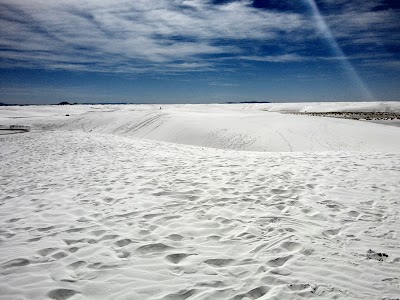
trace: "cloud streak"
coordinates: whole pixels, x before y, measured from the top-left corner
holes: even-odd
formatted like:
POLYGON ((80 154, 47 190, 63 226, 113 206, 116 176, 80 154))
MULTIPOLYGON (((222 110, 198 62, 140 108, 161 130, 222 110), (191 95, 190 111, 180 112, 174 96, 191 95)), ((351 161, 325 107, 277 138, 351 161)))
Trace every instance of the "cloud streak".
POLYGON ((50 3, 46 1, 4 1, 0 3, 1 12, 0 19, 0 37, 1 57, 7 62, 26 64, 33 67, 57 68, 63 66, 81 69, 90 69, 127 72, 166 67, 166 69, 192 69, 202 70, 211 66, 203 61, 209 56, 222 56, 243 53, 243 47, 236 41, 245 40, 271 41, 277 38, 278 32, 292 33, 305 24, 301 16, 294 14, 284 14, 258 10, 249 6, 247 1, 234 2, 223 5, 215 5, 201 0, 185 1, 102 1, 100 5, 95 1, 57 1, 50 3))
MULTIPOLYGON (((225 1, 221 4, 206 0, 140 0, 130 1, 122 0, 88 1, 66 0, 49 1, 41 0, 0 0, 0 63, 3 68, 14 67, 121 73, 161 73, 204 72, 235 67, 226 65, 227 60, 275 62, 287 63, 307 60, 313 44, 320 36, 309 15, 288 10, 263 9, 255 6, 253 0, 225 1)), ((377 40, 386 45, 396 44, 398 40, 397 36, 389 39, 384 26, 390 26, 392 33, 397 24, 394 11, 389 9, 376 11, 372 1, 368 1, 366 10, 357 12, 350 1, 338 1, 336 5, 340 10, 329 10, 336 4, 330 0, 319 1, 327 10, 326 20, 340 43, 349 48, 354 48, 358 44, 376 47, 377 40), (380 25, 383 20, 391 20, 385 25, 380 25), (369 30, 362 29, 366 23, 369 30)), ((317 54, 315 58, 322 56, 317 54)))

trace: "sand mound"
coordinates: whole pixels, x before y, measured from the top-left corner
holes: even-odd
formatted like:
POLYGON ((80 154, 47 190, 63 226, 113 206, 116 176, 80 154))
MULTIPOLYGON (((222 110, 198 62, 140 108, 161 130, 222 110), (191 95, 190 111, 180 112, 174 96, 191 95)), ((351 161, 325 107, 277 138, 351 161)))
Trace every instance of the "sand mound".
POLYGON ((400 292, 398 275, 400 259, 400 241, 397 234, 399 226, 400 155, 365 153, 265 153, 228 151, 105 135, 59 131, 2 137, 0 168, 8 171, 0 179, 1 232, 0 255, 1 282, 0 299, 172 299, 297 299, 303 297, 321 299, 356 299, 395 298, 400 292))
MULTIPOLYGON (((5 123, 14 121, 18 118, 37 130, 62 130, 104 133, 191 145, 224 149, 270 152, 280 152, 303 151, 311 152, 320 151, 375 151, 398 152, 400 148, 400 131, 396 128, 360 121, 286 114, 265 111, 268 104, 263 105, 171 105, 160 107, 155 105, 75 106, 66 108, 57 106, 53 107, 39 107, 17 108, 2 114, 8 114, 7 118, 0 113, 0 122, 5 123)), ((395 110, 395 106, 386 105, 387 109, 395 110)), ((271 103, 271 107, 279 108, 281 105, 271 103)), ((341 107, 336 102, 336 111, 341 107)))
POLYGON ((400 226, 400 179, 399 128, 348 120, 280 114, 262 111, 260 106, 205 106, 149 106, 96 106, 8 108, 0 112, 0 124, 5 125, 15 124, 16 120, 32 127, 32 131, 25 134, 4 135, 0 137, 0 299, 136 299, 140 300, 211 299, 396 299, 400 293, 400 241, 398 233, 400 226))

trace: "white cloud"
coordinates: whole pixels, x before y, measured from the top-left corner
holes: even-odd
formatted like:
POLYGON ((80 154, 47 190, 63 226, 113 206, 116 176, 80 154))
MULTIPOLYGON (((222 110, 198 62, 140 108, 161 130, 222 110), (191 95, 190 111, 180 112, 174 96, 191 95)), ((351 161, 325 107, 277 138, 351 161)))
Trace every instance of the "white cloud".
MULTIPOLYGON (((177 72, 214 70, 224 59, 215 59, 217 55, 241 60, 275 62, 292 62, 308 60, 306 54, 296 54, 297 49, 303 50, 307 48, 306 41, 310 39, 318 39, 315 29, 307 16, 294 13, 263 10, 252 7, 249 0, 235 1, 220 5, 213 5, 210 0, 104 0, 100 1, 94 0, 0 0, 0 56, 3 67, 15 66, 37 68, 87 70, 91 71, 140 73, 145 72, 177 72), (283 54, 266 53, 257 49, 261 45, 278 47, 283 54)), ((397 44, 400 37, 396 30, 398 24, 395 13, 389 10, 379 11, 371 11, 380 1, 366 0, 363 7, 360 1, 343 1, 323 0, 326 7, 340 7, 340 14, 334 9, 326 14, 326 19, 340 45, 358 46, 361 52, 365 50, 364 45, 372 45, 388 43, 397 44), (364 8, 357 11, 354 3, 364 8)))
POLYGON ((323 13, 328 24, 332 32, 337 39, 340 45, 352 51, 363 53, 371 53, 384 52, 386 47, 400 47, 400 33, 399 10, 391 9, 387 4, 388 1, 378 0, 342 0, 338 1, 330 0, 322 0, 323 4, 328 7, 323 13))
POLYGON ((297 62, 304 61, 312 59, 313 58, 298 55, 296 54, 283 54, 285 55, 281 55, 261 56, 241 56, 240 59, 253 61, 268 62, 282 63, 287 62, 297 62))
POLYGON ((0 52, 1 57, 23 63, 28 61, 33 65, 53 68, 58 67, 91 69, 83 64, 91 62, 98 68, 113 71, 113 69, 134 70, 144 64, 148 67, 154 68, 156 63, 160 68, 164 64, 169 68, 171 64, 176 64, 177 69, 187 70, 206 64, 209 69, 209 63, 201 62, 205 55, 229 54, 239 55, 243 54, 242 44, 230 41, 253 40, 272 41, 277 38, 277 33, 289 33, 305 27, 305 20, 298 14, 280 13, 258 10, 248 5, 248 1, 235 2, 224 5, 213 5, 207 0, 180 1, 176 0, 97 1, 91 0, 82 1, 72 0, 47 1, 41 0, 2 0, 0 20, 0 46, 7 51, 0 52), (185 66, 180 61, 186 61, 185 66))

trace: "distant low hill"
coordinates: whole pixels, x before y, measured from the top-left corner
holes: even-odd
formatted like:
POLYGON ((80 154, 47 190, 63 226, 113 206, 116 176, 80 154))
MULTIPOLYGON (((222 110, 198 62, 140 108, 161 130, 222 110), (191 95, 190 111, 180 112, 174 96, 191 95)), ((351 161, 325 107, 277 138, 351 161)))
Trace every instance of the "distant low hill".
POLYGON ((260 103, 258 104, 266 103, 270 103, 272 102, 262 101, 246 101, 242 102, 226 102, 226 104, 256 104, 260 103))

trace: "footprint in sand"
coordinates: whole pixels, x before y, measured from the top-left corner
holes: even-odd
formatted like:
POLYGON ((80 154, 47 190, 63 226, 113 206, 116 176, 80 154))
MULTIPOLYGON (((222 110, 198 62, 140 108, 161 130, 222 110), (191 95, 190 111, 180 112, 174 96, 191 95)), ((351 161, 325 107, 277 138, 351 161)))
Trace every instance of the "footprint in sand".
POLYGON ((18 221, 22 219, 23 218, 13 218, 6 221, 8 223, 13 223, 18 221))
POLYGON ((67 254, 65 251, 62 251, 58 252, 51 256, 53 257, 53 258, 57 260, 60 259, 61 259, 68 256, 68 252, 67 254))
POLYGON ((269 292, 270 289, 269 288, 265 286, 261 286, 253 289, 244 294, 239 294, 232 298, 232 300, 236 300, 253 299, 258 299, 262 297, 269 292))
POLYGON ((267 265, 271 267, 279 267, 284 265, 287 261, 293 257, 292 255, 287 255, 289 256, 279 257, 275 259, 272 259, 267 262, 267 265))
POLYGON ((231 259, 208 259, 203 262, 214 267, 224 267, 229 265, 235 260, 231 259))
POLYGON ((191 255, 195 255, 193 254, 177 253, 175 254, 173 254, 166 256, 166 259, 171 262, 175 264, 179 264, 182 260, 191 255))
POLYGON ((322 232, 323 236, 330 238, 331 238, 337 235, 340 231, 340 229, 329 229, 331 230, 326 230, 322 232))
POLYGON ((40 255, 43 256, 47 256, 52 253, 53 253, 58 250, 60 249, 57 248, 46 248, 42 249, 36 252, 40 255))
POLYGON ((68 252, 73 253, 77 252, 80 248, 76 247, 72 247, 68 249, 68 252))
POLYGON ((168 238, 174 241, 181 241, 184 237, 178 234, 172 234, 168 236, 168 238))
POLYGON ((355 217, 355 218, 359 216, 360 214, 361 213, 353 210, 351 212, 350 210, 347 214, 351 217, 355 217))
POLYGON ((67 266, 68 269, 76 270, 77 269, 83 267, 81 266, 85 266, 88 264, 84 261, 78 261, 73 263, 72 263, 67 266))
POLYGON ((156 243, 154 244, 150 244, 142 246, 136 249, 137 252, 141 254, 149 254, 163 252, 174 248, 161 243, 156 243))
POLYGON ((132 240, 128 239, 122 239, 120 240, 115 242, 114 244, 119 247, 123 247, 128 245, 132 243, 132 240))
POLYGON ((46 232, 51 230, 55 228, 55 226, 49 226, 47 227, 37 228, 37 231, 42 232, 46 232))
POLYGON ((56 300, 65 300, 79 293, 77 291, 69 289, 56 289, 51 291, 47 294, 49 298, 56 300))
POLYGON ((104 230, 96 230, 89 233, 91 233, 91 234, 97 237, 101 236, 107 232, 104 230))
POLYGON ((119 235, 105 235, 101 237, 98 241, 101 242, 99 241, 111 240, 115 239, 119 237, 119 235))
POLYGON ((302 250, 302 248, 301 244, 295 242, 291 242, 288 241, 284 242, 280 245, 284 250, 292 252, 297 252, 301 250, 302 250))
POLYGON ((127 251, 123 250, 121 251, 116 251, 117 256, 122 259, 127 258, 131 255, 131 253, 127 251))
POLYGON ((190 297, 195 294, 197 290, 195 289, 192 289, 188 290, 183 290, 173 294, 166 295, 166 296, 161 299, 163 300, 184 300, 190 297))
POLYGON ((0 266, 5 269, 12 268, 25 266, 30 264, 30 261, 28 259, 22 258, 18 258, 4 263, 0 266))

